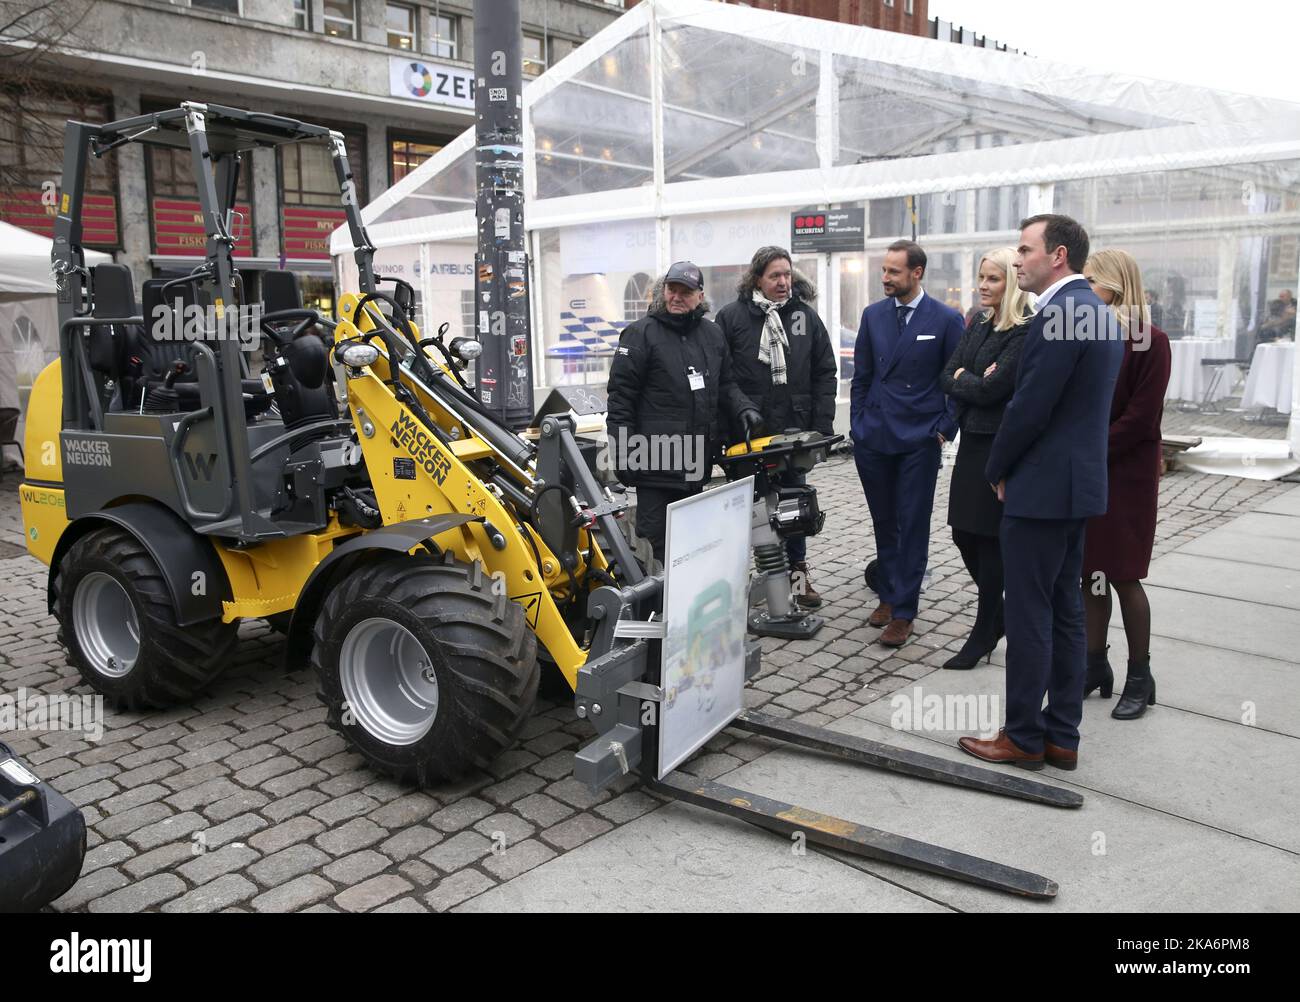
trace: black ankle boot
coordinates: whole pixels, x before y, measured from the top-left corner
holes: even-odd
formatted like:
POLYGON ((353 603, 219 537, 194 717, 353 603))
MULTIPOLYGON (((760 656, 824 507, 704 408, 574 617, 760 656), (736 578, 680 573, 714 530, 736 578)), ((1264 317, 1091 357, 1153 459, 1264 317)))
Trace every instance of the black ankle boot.
POLYGON ((1148 707, 1156 703, 1156 685, 1151 673, 1148 658, 1140 661, 1129 660, 1128 665, 1128 673, 1122 695, 1111 714, 1113 718, 1124 720, 1136 719, 1142 716, 1148 707))
POLYGON ((989 637, 986 631, 973 631, 957 654, 944 663, 943 669, 964 670, 973 668, 981 658, 986 658, 986 663, 991 662, 991 656, 1002 636, 1000 625, 995 625, 993 637, 989 637))
POLYGON ((1084 699, 1094 690, 1100 688, 1102 698, 1110 698, 1113 693, 1114 674, 1107 657, 1108 647, 1099 652, 1087 652, 1087 670, 1084 693, 1084 699))

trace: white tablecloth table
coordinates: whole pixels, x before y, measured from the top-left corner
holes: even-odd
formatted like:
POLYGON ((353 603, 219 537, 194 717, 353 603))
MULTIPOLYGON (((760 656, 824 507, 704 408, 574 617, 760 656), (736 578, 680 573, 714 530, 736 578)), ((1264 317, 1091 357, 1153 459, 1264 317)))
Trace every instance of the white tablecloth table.
POLYGON ((1253 355, 1251 366, 1241 400, 1241 407, 1246 410, 1271 408, 1281 413, 1291 413, 1293 378, 1296 346, 1294 342, 1257 344, 1253 355))
MULTIPOLYGON (((1211 380, 1214 367, 1202 365, 1204 359, 1233 357, 1235 347, 1233 339, 1184 338, 1170 340, 1171 358, 1171 374, 1165 396, 1166 400, 1202 403, 1211 380)), ((1229 395, 1239 376, 1237 366, 1230 366, 1216 387, 1211 401, 1223 399, 1229 395)))

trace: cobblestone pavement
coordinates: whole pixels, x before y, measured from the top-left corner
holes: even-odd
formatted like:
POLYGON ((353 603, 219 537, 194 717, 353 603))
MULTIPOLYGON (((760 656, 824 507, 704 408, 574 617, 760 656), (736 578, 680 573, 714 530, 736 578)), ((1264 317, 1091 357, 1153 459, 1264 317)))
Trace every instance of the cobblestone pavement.
MULTIPOLYGON (((572 752, 591 732, 567 704, 541 703, 516 748, 482 773, 432 791, 403 788, 369 770, 326 725, 309 673, 286 674, 279 666, 280 638, 258 620, 243 625, 236 661, 201 702, 158 713, 107 713, 102 741, 90 742, 79 732, 20 732, 0 736, 85 812, 90 847, 79 883, 53 906, 57 911, 443 911, 662 805, 630 782, 594 796, 572 777, 572 752)), ((745 705, 823 725, 929 673, 959 647, 973 620, 975 595, 946 529, 948 469, 940 477, 931 544, 932 577, 917 618, 915 638, 895 653, 874 643, 878 633, 865 624, 875 601, 862 582, 862 570, 873 551, 869 521, 852 461, 841 454, 812 473, 828 523, 809 548, 814 584, 825 598, 826 626, 812 641, 765 641, 763 670, 745 692, 745 705)), ((12 474, 0 492, 0 540, 0 572, 0 691, 84 692, 56 640, 56 624, 46 611, 46 568, 21 550, 21 521, 12 474)), ((1157 556, 1284 491, 1287 485, 1179 472, 1163 480, 1157 556)), ((769 743, 724 731, 683 768, 713 778, 767 752, 769 743)))
POLYGON ((1166 403, 1162 420, 1162 431, 1165 436, 1237 437, 1278 440, 1287 438, 1289 426, 1289 415, 1283 415, 1276 412, 1244 411, 1240 409, 1238 396, 1218 401, 1216 409, 1206 412, 1191 405, 1166 403))

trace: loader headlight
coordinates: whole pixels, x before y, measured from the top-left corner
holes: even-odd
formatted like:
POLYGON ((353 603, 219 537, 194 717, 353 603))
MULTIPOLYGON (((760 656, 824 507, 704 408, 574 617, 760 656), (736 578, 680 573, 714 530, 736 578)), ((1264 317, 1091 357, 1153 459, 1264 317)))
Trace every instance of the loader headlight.
POLYGON ((477 339, 460 337, 453 339, 450 345, 451 353, 464 361, 468 362, 478 358, 482 354, 483 346, 477 339))
POLYGON ((336 347, 335 356, 340 363, 351 368, 359 368, 371 365, 379 358, 379 350, 371 344, 352 342, 346 342, 336 347))

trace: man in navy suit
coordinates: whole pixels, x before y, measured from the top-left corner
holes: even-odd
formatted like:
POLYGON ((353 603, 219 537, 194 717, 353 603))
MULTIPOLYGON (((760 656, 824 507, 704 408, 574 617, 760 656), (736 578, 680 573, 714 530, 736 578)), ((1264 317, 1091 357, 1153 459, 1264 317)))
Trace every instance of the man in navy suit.
POLYGON ((1091 290, 1082 272, 1089 251, 1089 235, 1075 220, 1059 215, 1037 215, 1024 220, 1015 264, 1021 288, 1038 295, 1037 312, 1027 334, 1013 395, 991 449, 985 475, 1005 504, 1001 530, 1007 616, 1006 725, 994 740, 959 739, 964 751, 984 760, 1040 770, 1045 762, 1063 769, 1076 769, 1086 670, 1084 613, 1080 588, 1085 521, 1107 508, 1107 455, 1111 399, 1125 350, 1115 316, 1091 290))
POLYGON ((855 367, 851 390, 851 431, 855 459, 872 518, 876 545, 878 605, 868 622, 884 629, 879 640, 887 646, 901 646, 910 636, 927 561, 931 514, 943 443, 957 434, 953 402, 944 395, 938 378, 964 332, 961 314, 925 294, 921 286, 928 258, 917 243, 901 239, 888 248, 882 268, 882 285, 887 297, 864 310, 855 347, 855 367))

